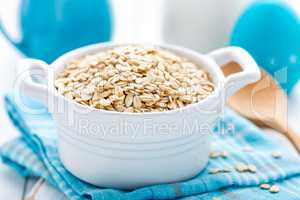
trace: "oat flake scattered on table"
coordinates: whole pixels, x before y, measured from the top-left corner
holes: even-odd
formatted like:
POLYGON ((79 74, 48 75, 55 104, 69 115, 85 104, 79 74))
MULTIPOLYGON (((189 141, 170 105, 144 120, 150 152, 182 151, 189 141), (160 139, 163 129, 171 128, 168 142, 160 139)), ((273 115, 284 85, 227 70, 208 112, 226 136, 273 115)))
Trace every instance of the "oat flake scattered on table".
POLYGON ((123 112, 155 112, 171 110, 183 107, 189 104, 199 102, 213 92, 214 86, 210 78, 208 73, 195 64, 182 57, 176 55, 168 51, 153 47, 135 46, 125 46, 106 51, 86 56, 70 62, 56 80, 55 86, 60 94, 81 104, 90 106, 101 109, 123 112))

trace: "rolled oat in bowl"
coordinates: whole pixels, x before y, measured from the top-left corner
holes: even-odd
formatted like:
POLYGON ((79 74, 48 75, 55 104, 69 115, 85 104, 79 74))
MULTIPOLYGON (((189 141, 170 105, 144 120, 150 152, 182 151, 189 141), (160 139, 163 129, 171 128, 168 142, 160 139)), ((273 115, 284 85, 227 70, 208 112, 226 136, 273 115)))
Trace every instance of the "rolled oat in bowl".
POLYGON ((159 48, 140 46, 123 46, 104 52, 95 53, 70 62, 58 76, 55 82, 55 86, 60 94, 81 104, 94 107, 100 109, 122 112, 153 112, 166 111, 180 108, 193 103, 197 103, 211 94, 214 90, 214 86, 208 73, 199 66, 188 60, 171 52, 159 48))

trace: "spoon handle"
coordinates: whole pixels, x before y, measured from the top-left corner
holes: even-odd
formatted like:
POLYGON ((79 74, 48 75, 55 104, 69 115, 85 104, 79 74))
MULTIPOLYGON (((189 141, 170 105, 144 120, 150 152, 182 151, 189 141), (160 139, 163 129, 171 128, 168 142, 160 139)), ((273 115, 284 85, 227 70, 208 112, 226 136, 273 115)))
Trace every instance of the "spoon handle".
POLYGON ((300 138, 299 134, 298 134, 293 130, 289 128, 285 133, 287 137, 291 142, 298 152, 300 155, 300 138))
POLYGON ((40 178, 33 187, 29 193, 25 198, 25 200, 35 200, 36 198, 36 196, 44 182, 45 182, 45 179, 44 178, 40 178))

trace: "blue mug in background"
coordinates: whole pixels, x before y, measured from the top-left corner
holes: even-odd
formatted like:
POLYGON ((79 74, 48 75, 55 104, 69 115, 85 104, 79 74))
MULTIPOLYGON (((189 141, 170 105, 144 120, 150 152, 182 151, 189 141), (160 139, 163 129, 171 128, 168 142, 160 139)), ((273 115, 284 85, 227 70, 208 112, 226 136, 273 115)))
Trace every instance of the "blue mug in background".
POLYGON ((296 13, 292 7, 284 1, 276 0, 259 0, 252 4, 241 16, 237 22, 232 33, 230 45, 241 46, 250 52, 260 66, 275 78, 286 91, 289 95, 300 78, 300 13, 296 13))
POLYGON ((54 60, 59 56, 66 52, 79 47, 90 44, 108 41, 111 39, 112 31, 112 21, 109 0, 27 0, 22 0, 20 7, 20 28, 22 37, 21 41, 16 42, 11 39, 3 28, 2 24, 0 24, 1 30, 5 37, 18 49, 27 56, 44 60, 50 62, 54 60))

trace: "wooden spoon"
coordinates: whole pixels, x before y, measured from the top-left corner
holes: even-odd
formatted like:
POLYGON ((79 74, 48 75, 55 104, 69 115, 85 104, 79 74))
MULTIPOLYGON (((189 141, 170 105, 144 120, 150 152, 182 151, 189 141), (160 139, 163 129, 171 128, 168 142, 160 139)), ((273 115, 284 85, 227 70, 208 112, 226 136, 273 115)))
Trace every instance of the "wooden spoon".
POLYGON ((39 191, 43 184, 44 184, 45 180, 44 178, 40 178, 35 184, 29 193, 26 195, 25 200, 36 200, 36 197, 39 191))
MULTIPOLYGON (((265 126, 276 130, 284 134, 294 146, 300 154, 300 138, 298 134, 291 129, 288 125, 287 114, 288 116, 287 100, 287 96, 277 83, 266 72, 262 71, 262 78, 258 82, 249 85, 238 92, 229 99, 228 103, 230 107, 259 126, 265 126)), ((232 73, 235 73, 241 71, 240 65, 232 62, 224 66, 222 70, 225 75, 226 76, 232 73)))

